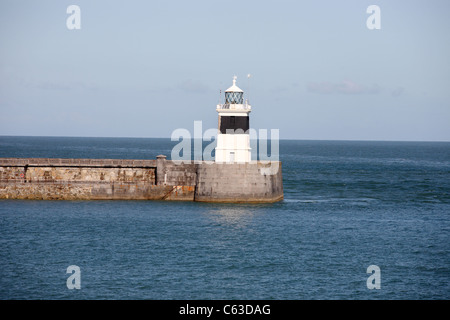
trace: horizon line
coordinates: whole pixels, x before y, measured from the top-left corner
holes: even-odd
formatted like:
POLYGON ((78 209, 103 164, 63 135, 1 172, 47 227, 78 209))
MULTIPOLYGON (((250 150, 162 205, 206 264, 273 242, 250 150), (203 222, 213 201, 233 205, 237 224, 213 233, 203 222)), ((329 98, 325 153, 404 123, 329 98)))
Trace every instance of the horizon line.
MULTIPOLYGON (((171 139, 171 137, 148 137, 126 136, 73 136, 41 135, 16 135, 0 134, 0 137, 31 137, 54 138, 100 138, 123 139, 171 139)), ((278 140, 287 140, 310 141, 343 141, 366 142, 445 142, 450 142, 450 140, 394 140, 396 139, 391 140, 369 139, 314 139, 308 138, 310 139, 304 138, 281 138, 278 140)), ((172 140, 175 142, 178 140, 172 140)))

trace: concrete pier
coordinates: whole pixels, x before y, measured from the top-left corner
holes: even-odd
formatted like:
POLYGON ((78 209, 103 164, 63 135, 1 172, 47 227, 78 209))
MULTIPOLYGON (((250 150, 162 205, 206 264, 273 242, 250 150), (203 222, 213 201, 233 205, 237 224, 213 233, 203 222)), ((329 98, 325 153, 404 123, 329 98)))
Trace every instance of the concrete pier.
POLYGON ((283 199, 283 187, 281 169, 281 162, 253 162, 255 163, 231 164, 220 164, 216 163, 199 165, 197 169, 197 180, 195 198, 196 201, 214 202, 237 202, 250 203, 275 202, 283 199))

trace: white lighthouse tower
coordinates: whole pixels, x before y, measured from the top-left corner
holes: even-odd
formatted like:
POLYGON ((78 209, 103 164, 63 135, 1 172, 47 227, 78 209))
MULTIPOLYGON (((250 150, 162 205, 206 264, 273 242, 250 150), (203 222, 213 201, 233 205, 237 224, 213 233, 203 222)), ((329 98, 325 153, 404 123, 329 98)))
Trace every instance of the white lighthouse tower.
POLYGON ((243 90, 236 86, 236 75, 233 78, 233 85, 225 91, 225 104, 217 104, 218 120, 218 128, 217 145, 215 149, 215 162, 220 163, 246 163, 251 161, 251 154, 249 128, 249 114, 251 111, 251 107, 243 97, 243 90))

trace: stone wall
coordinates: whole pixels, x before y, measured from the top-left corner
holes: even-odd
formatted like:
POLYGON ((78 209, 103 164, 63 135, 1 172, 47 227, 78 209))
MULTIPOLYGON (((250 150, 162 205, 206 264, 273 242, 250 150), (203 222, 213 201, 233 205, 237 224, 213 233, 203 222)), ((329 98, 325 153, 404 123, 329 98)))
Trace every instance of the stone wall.
POLYGON ((274 202, 283 199, 283 188, 280 162, 260 162, 241 164, 217 164, 213 162, 191 163, 180 163, 168 160, 163 156, 158 156, 156 160, 86 159, 28 159, 0 158, 0 199, 40 199, 85 200, 120 199, 205 201, 214 202, 274 202))
POLYGON ((63 182, 63 181, 78 182, 139 182, 151 185, 154 185, 156 181, 155 174, 155 168, 141 168, 137 167, 133 168, 86 167, 42 166, 23 166, 11 167, 0 167, 0 181, 6 181, 10 182, 21 181, 30 183, 39 182, 63 182))
POLYGON ((86 200, 122 199, 151 200, 193 200, 195 187, 184 184, 181 178, 171 180, 173 184, 165 184, 157 185, 157 160, 91 159, 26 159, 4 158, 0 160, 0 198, 13 199, 86 200), (173 183, 180 181, 178 185, 173 183))
POLYGON ((83 167, 156 167, 156 160, 144 160, 122 159, 73 159, 51 158, 0 158, 0 166, 60 166, 71 167, 73 166, 78 167, 82 166, 83 167))
POLYGON ((191 163, 185 163, 176 161, 166 160, 165 156, 161 155, 157 157, 157 184, 160 185, 179 186, 183 185, 188 186, 195 186, 197 177, 197 164, 191 163))

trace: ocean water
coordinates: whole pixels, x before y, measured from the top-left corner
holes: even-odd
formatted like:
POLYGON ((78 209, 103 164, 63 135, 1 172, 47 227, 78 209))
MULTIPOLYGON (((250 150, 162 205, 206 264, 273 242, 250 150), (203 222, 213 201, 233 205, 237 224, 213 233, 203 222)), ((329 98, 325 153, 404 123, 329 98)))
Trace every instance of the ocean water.
MULTIPOLYGON (((292 300, 315 299, 450 299, 450 143, 425 142, 302 141, 281 140, 280 145, 285 197, 284 201, 272 204, 257 205, 151 201, 40 201, 0 200, 0 299, 273 299, 292 300), (73 264, 80 268, 81 289, 68 289, 66 282, 70 275, 66 269, 73 264), (373 264, 380 268, 380 289, 369 289, 367 268, 373 264)), ((153 159, 159 154, 169 155, 176 142, 165 139, 30 137, 4 137, 0 138, 0 157, 126 158, 135 159, 153 159)))

